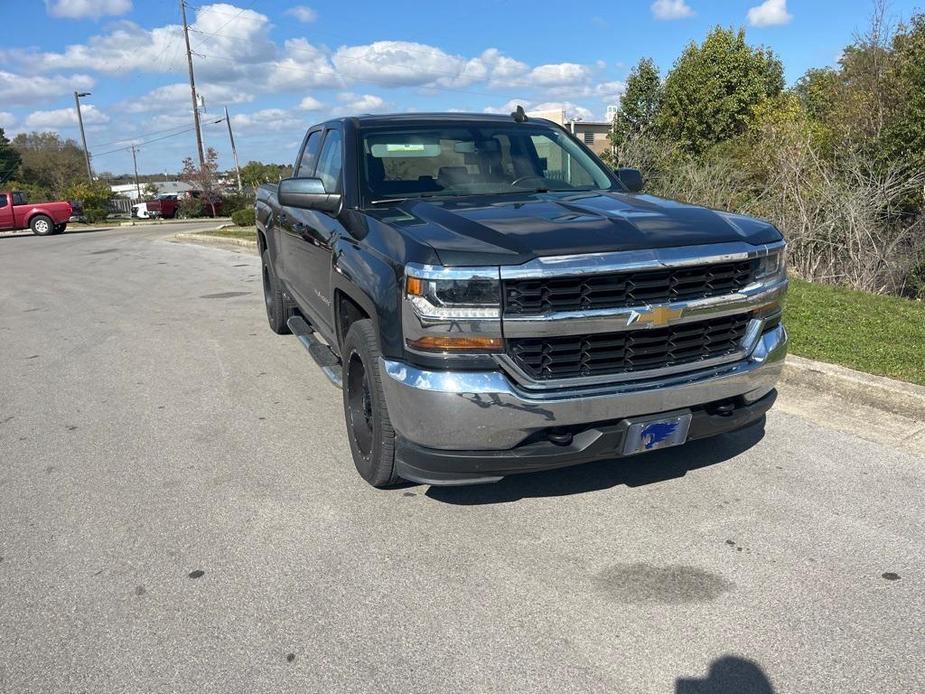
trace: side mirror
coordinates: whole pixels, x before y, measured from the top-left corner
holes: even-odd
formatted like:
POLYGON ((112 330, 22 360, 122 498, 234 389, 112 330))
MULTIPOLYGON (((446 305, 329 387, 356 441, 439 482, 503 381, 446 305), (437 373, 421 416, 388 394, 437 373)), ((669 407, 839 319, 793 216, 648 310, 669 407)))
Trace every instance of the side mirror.
POLYGON ((336 212, 340 209, 342 197, 340 194, 326 193, 322 180, 318 178, 287 178, 280 181, 277 191, 277 198, 281 206, 308 209, 313 209, 328 212, 336 212))
POLYGON ((639 192, 643 189, 644 183, 641 171, 639 169, 622 167, 616 170, 616 174, 619 181, 626 187, 628 191, 634 193, 639 192))

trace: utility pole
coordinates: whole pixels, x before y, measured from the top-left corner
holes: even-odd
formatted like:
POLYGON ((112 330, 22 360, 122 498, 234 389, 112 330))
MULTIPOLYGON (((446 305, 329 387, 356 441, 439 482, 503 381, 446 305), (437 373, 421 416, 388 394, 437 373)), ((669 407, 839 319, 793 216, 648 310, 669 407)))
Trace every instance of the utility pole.
POLYGON ((133 158, 134 176, 135 183, 136 187, 136 199, 141 199, 142 197, 140 186, 138 178, 138 174, 136 152, 136 147, 132 143, 131 148, 133 158))
POLYGON ((190 84, 196 137, 200 171, 205 171, 204 151, 202 139, 201 128, 199 113, 199 106, 195 84, 192 56, 189 38, 189 28, 187 22, 185 7, 185 0, 180 0, 180 7, 181 11, 188 63, 189 80, 190 84))
POLYGON ((227 106, 224 107, 225 119, 226 122, 236 169, 238 192, 243 194, 243 189, 239 162, 234 139, 227 106))
POLYGON ((91 168, 89 151, 88 151, 82 117, 80 103, 80 97, 88 96, 92 93, 88 92, 79 92, 75 91, 74 94, 76 109, 83 148, 85 156, 88 178, 92 181, 93 177, 91 168))

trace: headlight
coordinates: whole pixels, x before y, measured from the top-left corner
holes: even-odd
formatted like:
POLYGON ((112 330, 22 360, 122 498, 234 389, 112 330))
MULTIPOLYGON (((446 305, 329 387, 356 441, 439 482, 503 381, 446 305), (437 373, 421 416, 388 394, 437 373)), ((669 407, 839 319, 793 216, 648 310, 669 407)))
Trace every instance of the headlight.
POLYGON ((779 277, 782 278, 786 276, 786 258, 785 249, 780 249, 760 258, 758 262, 758 267, 756 273, 756 279, 770 279, 779 277))
POLYGON ((415 276, 409 273, 406 277, 406 295, 417 313, 423 317, 439 319, 500 318, 500 284, 497 278, 489 278, 476 275, 466 279, 445 278, 428 278, 415 276))
POLYGON ((504 345, 501 333, 501 298, 499 272, 498 267, 472 268, 446 268, 430 266, 407 265, 404 286, 403 332, 406 344, 411 350, 432 353, 495 352, 502 351, 504 345))

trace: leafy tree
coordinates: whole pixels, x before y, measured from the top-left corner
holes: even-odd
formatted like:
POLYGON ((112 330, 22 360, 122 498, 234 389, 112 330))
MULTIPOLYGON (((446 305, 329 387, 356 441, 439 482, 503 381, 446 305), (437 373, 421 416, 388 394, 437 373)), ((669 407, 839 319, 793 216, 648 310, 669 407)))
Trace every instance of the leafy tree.
POLYGON ((842 97, 842 86, 839 72, 831 68, 811 68, 796 83, 794 92, 800 100, 808 115, 812 119, 824 122, 831 118, 837 110, 839 102, 842 97))
POLYGON ((9 140, 5 136, 4 130, 0 127, 0 183, 13 178, 16 174, 21 162, 21 158, 17 150, 12 147, 9 140))
POLYGON ((2 187, 6 190, 17 191, 25 193, 27 200, 34 203, 51 201, 55 198, 48 189, 36 184, 27 182, 20 180, 13 179, 5 182, 2 187))
POLYGON ((241 168, 241 175, 243 186, 254 189, 265 183, 278 182, 280 175, 280 168, 274 164, 266 164, 256 161, 251 161, 241 168))
POLYGON ((753 108, 764 99, 778 95, 784 86, 782 64, 770 49, 752 48, 746 43, 744 30, 734 31, 718 27, 712 30, 701 45, 689 44, 666 78, 656 122, 662 133, 675 141, 686 151, 699 154, 712 145, 742 134, 751 122, 753 108))
POLYGON ((147 182, 142 189, 143 195, 144 200, 151 200, 155 199, 158 193, 158 188, 156 184, 152 182, 147 182))
POLYGON ((895 110, 888 119, 883 132, 883 150, 891 159, 903 161, 920 172, 925 172, 925 14, 917 14, 907 24, 900 27, 893 40, 894 59, 891 77, 893 87, 903 98, 897 99, 895 110))
POLYGON ((82 178, 86 179, 85 161, 83 152, 74 141, 61 139, 57 133, 51 132, 20 133, 13 139, 12 144, 21 157, 20 176, 21 180, 46 188, 54 197, 63 197, 69 184, 82 178))
POLYGON ((90 181, 85 178, 82 180, 78 180, 69 185, 65 192, 67 199, 80 201, 83 209, 84 216, 89 223, 98 222, 106 219, 109 213, 109 207, 113 194, 111 188, 105 181, 97 180, 90 181))
POLYGON ((658 111, 662 93, 662 86, 659 72, 653 60, 649 58, 642 58, 631 71, 627 80, 625 91, 621 98, 620 107, 614 120, 610 137, 615 147, 625 142, 628 136, 648 131, 652 125, 658 111))
MULTIPOLYGON (((215 189, 215 180, 218 167, 218 155, 214 148, 210 147, 206 150, 204 164, 201 168, 196 165, 191 157, 186 157, 183 161, 179 179, 188 183, 202 193, 203 199, 207 201, 212 210, 212 215, 215 216, 215 203, 219 196, 215 189)), ((180 212, 188 211, 192 213, 192 205, 187 211, 181 203, 180 212)))

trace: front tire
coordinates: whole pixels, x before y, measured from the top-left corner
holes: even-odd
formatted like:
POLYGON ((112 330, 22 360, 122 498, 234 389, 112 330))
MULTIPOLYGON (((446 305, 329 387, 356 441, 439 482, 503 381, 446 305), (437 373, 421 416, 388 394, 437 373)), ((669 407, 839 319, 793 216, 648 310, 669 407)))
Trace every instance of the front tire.
POLYGON ((284 295, 278 279, 273 268, 269 251, 265 250, 262 255, 263 290, 268 320, 271 330, 275 333, 281 335, 292 334, 287 322, 293 314, 294 305, 284 295))
POLYGON ((30 228, 33 234, 40 236, 50 235, 54 233, 54 225, 51 219, 45 215, 36 215, 30 222, 30 228))
POLYGON ((380 351, 376 334, 371 319, 355 321, 349 328, 343 345, 343 402, 350 446, 355 466, 361 477, 374 487, 380 488, 392 486, 401 481, 395 471, 395 433, 390 422, 379 367, 380 351))

